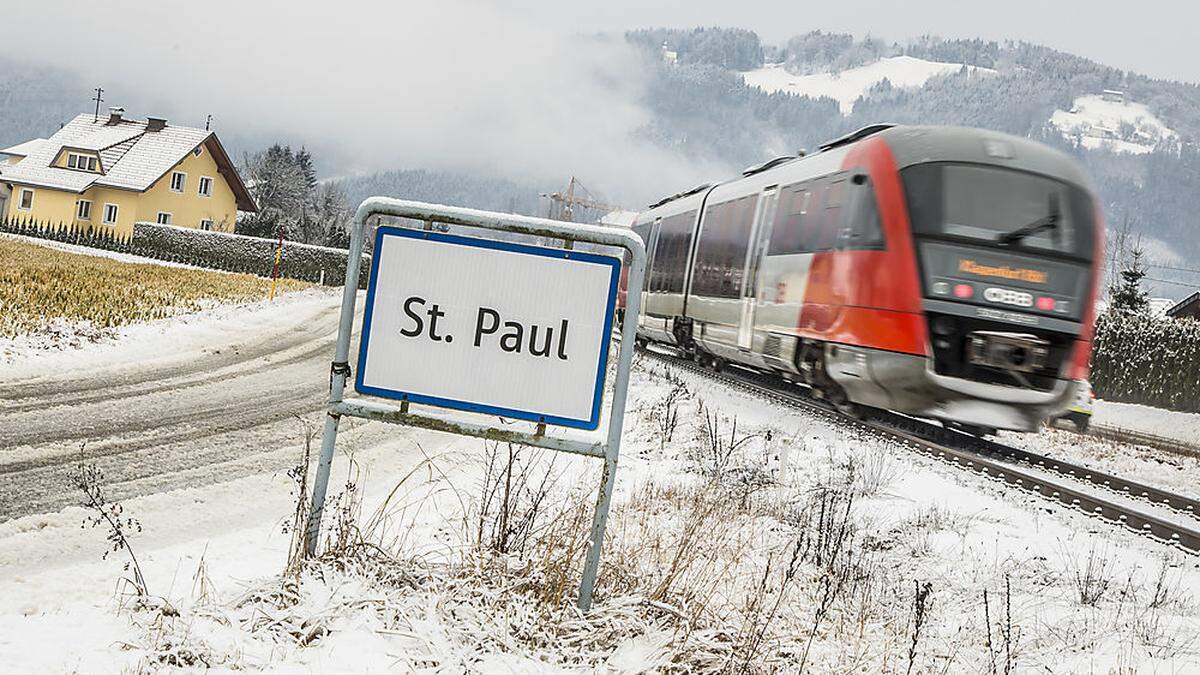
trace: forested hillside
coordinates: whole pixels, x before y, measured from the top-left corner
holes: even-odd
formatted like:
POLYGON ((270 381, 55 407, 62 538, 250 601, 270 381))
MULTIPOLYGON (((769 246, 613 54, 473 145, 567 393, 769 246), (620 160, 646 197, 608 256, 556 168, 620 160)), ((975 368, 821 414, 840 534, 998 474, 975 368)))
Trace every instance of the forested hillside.
MULTIPOLYGON (((1199 267, 1200 225, 1200 86, 1145 77, 1034 44, 922 37, 902 44, 816 31, 801 33, 777 45, 765 44, 751 30, 722 28, 654 29, 627 32, 625 42, 641 54, 645 80, 639 104, 649 112, 637 136, 667 154, 726 169, 719 179, 771 156, 790 154, 873 122, 969 125, 1030 137, 1073 153, 1088 167, 1105 208, 1108 223, 1145 236, 1152 261, 1165 267, 1199 267), (1149 135, 1125 119, 1102 131, 1113 141, 1084 138, 1079 131, 1054 126, 1052 118, 1085 116, 1078 103, 1107 89, 1123 91, 1131 110, 1145 110, 1161 133, 1149 135), (815 79, 844 93, 869 68, 912 68, 915 63, 939 68, 916 86, 882 79, 842 99, 796 92, 815 79), (784 87, 770 90, 747 84, 751 74, 767 72, 784 87)), ((385 194, 531 214, 546 211, 537 194, 562 187, 531 176, 427 170, 418 161, 373 175, 361 175, 343 180, 350 206, 369 194, 385 194)), ((5 145, 52 133, 62 122, 90 106, 91 86, 70 73, 0 58, 0 144, 5 145)), ((236 158, 252 154, 281 139, 241 135, 232 128, 221 136, 236 158)), ((1151 276, 1178 283, 1155 286, 1155 294, 1179 297, 1191 292, 1200 279, 1158 267, 1151 276)), ((624 194, 619 186, 588 184, 597 193, 636 208, 647 196, 624 194)), ((106 95, 136 110, 143 91, 106 95)), ((641 186, 654 194, 668 194, 686 186, 665 184, 641 186)), ((297 146, 331 140, 289 138, 297 146)), ((340 167, 317 165, 319 173, 340 173, 340 167)), ((200 111, 189 111, 181 117, 204 119, 200 111)))
MULTIPOLYGON (((818 32, 798 36, 777 47, 758 44, 742 30, 652 30, 628 32, 628 41, 644 50, 646 67, 653 69, 654 83, 645 103, 656 113, 650 132, 658 143, 700 157, 722 159, 735 166, 745 166, 772 155, 787 154, 874 122, 968 125, 1035 138, 1078 156, 1093 176, 1110 226, 1121 226, 1147 237, 1152 258, 1168 266, 1184 266, 1200 257, 1200 111, 1200 86, 1144 77, 1041 46, 1032 44, 922 38, 905 45, 818 32), (918 88, 894 87, 886 80, 875 85, 854 103, 851 114, 843 116, 834 100, 780 92, 771 93, 746 84, 741 73, 772 62, 798 78, 815 73, 838 73, 897 55, 965 66, 947 75, 934 76, 918 88), (1071 110, 1075 100, 1107 89, 1122 90, 1129 101, 1145 106, 1178 136, 1163 140, 1142 155, 1119 152, 1104 144, 1090 150, 1049 123, 1055 112, 1071 110), (680 55, 673 65, 662 59, 663 44, 680 55), (988 69, 988 76, 969 73, 968 65, 988 69), (738 62, 739 68, 724 67, 725 62, 738 62), (763 54, 761 62, 746 56, 755 54, 763 54)), ((1154 277, 1200 286, 1200 277, 1159 268, 1154 277)), ((1188 285, 1158 283, 1155 293, 1178 297, 1195 290, 1188 285)))

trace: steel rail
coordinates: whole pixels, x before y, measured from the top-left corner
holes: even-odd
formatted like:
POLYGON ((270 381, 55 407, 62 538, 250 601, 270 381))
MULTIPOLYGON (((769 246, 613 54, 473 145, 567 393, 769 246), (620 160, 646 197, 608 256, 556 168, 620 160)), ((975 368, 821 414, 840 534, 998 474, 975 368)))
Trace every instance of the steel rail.
POLYGON ((1049 479, 1043 474, 1024 470, 1015 464, 991 458, 998 455, 1106 488, 1173 508, 1189 515, 1200 515, 1200 502, 1187 497, 1083 467, 952 431, 967 447, 958 447, 926 437, 926 433, 948 434, 947 430, 934 424, 885 412, 880 415, 891 423, 851 417, 799 393, 779 389, 777 384, 764 384, 762 375, 718 373, 686 360, 650 351, 644 353, 665 362, 725 383, 788 406, 815 412, 841 424, 857 427, 888 437, 904 446, 1003 481, 1140 533, 1149 535, 1165 543, 1176 545, 1190 552, 1200 554, 1200 531, 1155 515, 1134 509, 1091 492, 1049 479), (919 431, 903 429, 893 423, 901 423, 919 431))

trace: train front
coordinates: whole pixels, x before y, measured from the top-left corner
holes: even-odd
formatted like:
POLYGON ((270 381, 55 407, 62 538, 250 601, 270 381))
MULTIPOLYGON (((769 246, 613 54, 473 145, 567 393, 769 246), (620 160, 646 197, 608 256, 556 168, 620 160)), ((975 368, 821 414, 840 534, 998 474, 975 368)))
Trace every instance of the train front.
POLYGON ((1083 171, 1066 154, 1026 140, 973 129, 895 129, 886 140, 896 157, 909 215, 926 321, 929 357, 924 379, 936 389, 936 416, 982 427, 1031 430, 1068 407, 1087 376, 1103 233, 1097 206, 1083 171))

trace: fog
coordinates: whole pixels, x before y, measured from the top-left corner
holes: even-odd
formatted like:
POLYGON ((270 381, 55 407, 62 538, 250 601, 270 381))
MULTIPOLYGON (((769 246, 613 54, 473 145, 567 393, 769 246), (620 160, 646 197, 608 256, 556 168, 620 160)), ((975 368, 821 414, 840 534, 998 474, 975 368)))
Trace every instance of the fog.
POLYGON ((1195 39, 1182 40, 1194 21, 1164 22, 1175 11, 1147 0, 1145 11, 1118 22, 1096 7, 1014 0, 1014 10, 996 14, 949 0, 928 0, 919 6, 864 0, 865 4, 689 1, 570 3, 548 1, 442 0, 435 2, 160 0, 85 2, 61 0, 11 0, 5 3, 5 35, 0 51, 73 71, 107 89, 105 105, 127 104, 132 115, 163 113, 183 124, 202 125, 210 112, 223 139, 277 140, 313 148, 325 173, 365 172, 395 168, 446 169, 532 179, 543 185, 564 185, 572 174, 615 200, 633 203, 725 174, 736 168, 686 160, 638 138, 650 116, 641 103, 648 83, 633 51, 618 37, 607 41, 587 36, 651 25, 734 25, 754 29, 770 42, 812 29, 841 30, 899 40, 922 33, 995 38, 1025 37, 1079 52, 1118 67, 1143 66, 1154 74, 1185 77, 1197 67, 1195 39))
POLYGON ((486 172, 564 186, 571 174, 619 199, 640 201, 663 192, 729 173, 729 168, 684 161, 637 138, 649 115, 640 104, 646 85, 635 52, 622 41, 587 38, 487 4, 456 0, 433 3, 371 3, 353 0, 336 3, 234 2, 227 0, 81 3, 56 0, 17 1, 5 12, 10 29, 0 50, 74 71, 106 87, 105 106, 131 100, 146 101, 156 110, 129 109, 134 116, 167 111, 182 124, 202 125, 208 112, 216 116, 217 130, 307 144, 329 170, 344 172, 404 168, 430 168, 486 172))

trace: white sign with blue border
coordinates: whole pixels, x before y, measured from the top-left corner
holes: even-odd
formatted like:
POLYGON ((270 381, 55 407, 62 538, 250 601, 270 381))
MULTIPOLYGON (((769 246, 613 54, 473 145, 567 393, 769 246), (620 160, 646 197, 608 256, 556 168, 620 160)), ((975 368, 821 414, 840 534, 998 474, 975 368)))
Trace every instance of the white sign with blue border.
POLYGON ((377 230, 365 310, 355 389, 362 394, 582 429, 598 428, 608 352, 621 265, 618 257, 392 227, 381 227, 377 230))

